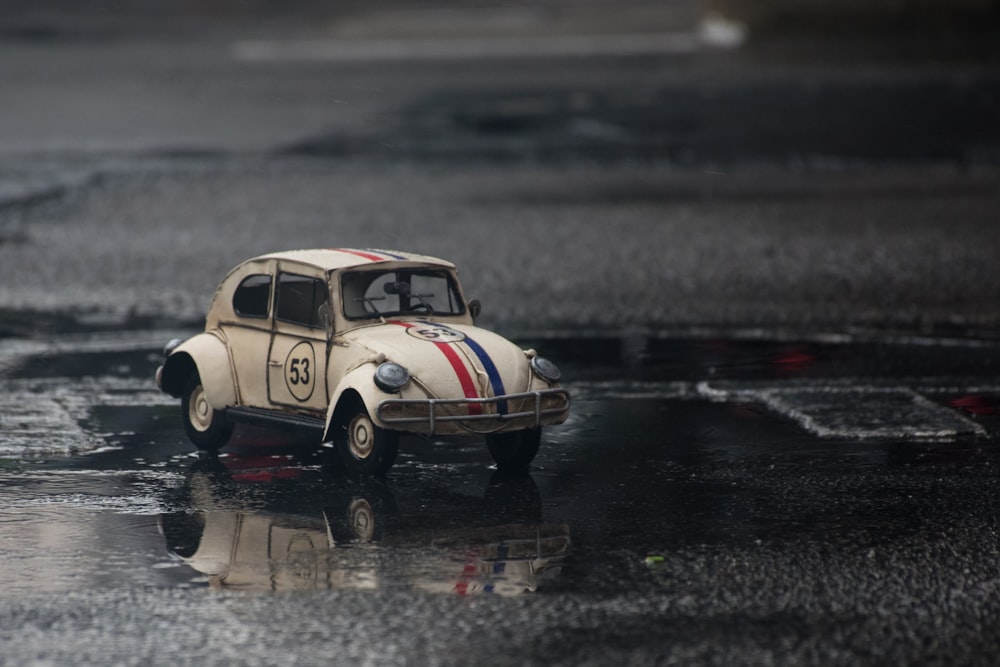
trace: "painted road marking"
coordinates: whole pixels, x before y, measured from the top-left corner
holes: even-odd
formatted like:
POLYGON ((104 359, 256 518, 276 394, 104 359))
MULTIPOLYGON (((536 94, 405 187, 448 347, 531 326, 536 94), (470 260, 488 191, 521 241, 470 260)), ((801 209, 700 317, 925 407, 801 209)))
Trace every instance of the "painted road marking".
POLYGON ((726 403, 741 402, 758 403, 773 412, 794 422, 807 431, 821 438, 875 440, 936 440, 967 436, 990 435, 981 424, 961 412, 935 401, 933 397, 960 394, 985 394, 1000 395, 1000 384, 967 384, 944 378, 914 382, 911 387, 888 383, 877 384, 868 379, 842 379, 831 381, 780 382, 758 381, 682 382, 582 382, 568 385, 577 402, 591 400, 709 400, 726 403))
POLYGON ((774 390, 761 393, 760 400, 769 408, 794 420, 808 431, 825 438, 880 439, 943 439, 966 435, 986 435, 981 425, 953 410, 935 403, 915 391, 906 388, 890 389, 874 389, 861 387, 833 391, 823 390, 774 390))
POLYGON ((88 431, 83 425, 87 423, 93 408, 110 406, 127 407, 178 406, 177 400, 159 391, 150 380, 135 378, 107 377, 29 379, 0 381, 0 458, 41 457, 91 451, 107 445, 105 435, 88 431))
POLYGON ((716 384, 704 382, 696 384, 697 395, 721 401, 748 401, 757 402, 798 424, 807 431, 824 438, 877 439, 943 439, 971 435, 987 435, 981 425, 957 411, 934 402, 925 395, 941 392, 935 386, 876 386, 859 379, 855 382, 775 384, 724 382, 716 384))

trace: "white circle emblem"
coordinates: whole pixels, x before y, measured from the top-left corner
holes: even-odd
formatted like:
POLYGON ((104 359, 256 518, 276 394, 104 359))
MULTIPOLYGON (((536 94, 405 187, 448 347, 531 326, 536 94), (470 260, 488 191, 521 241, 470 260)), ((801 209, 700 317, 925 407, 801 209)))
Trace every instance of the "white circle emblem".
POLYGON ((441 343, 455 343, 464 340, 465 336, 462 332, 438 325, 430 324, 419 324, 407 328, 406 330, 409 335, 422 340, 441 343))
POLYGON ((315 384, 316 365, 312 344, 303 340, 293 347, 286 359, 284 367, 286 386, 293 397, 300 401, 306 401, 311 397, 315 384))

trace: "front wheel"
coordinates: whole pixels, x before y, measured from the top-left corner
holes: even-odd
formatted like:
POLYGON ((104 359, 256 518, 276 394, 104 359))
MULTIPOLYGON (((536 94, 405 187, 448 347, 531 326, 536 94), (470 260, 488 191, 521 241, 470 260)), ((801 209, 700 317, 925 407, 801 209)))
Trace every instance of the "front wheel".
POLYGON ((485 435, 486 443, 490 453, 497 465, 498 470, 509 472, 522 471, 528 468, 538 452, 541 440, 541 428, 536 428, 519 431, 490 434, 485 435))
POLYGON ((221 412, 214 409, 209 402, 204 388, 197 374, 190 377, 186 384, 182 397, 182 418, 185 431, 190 440, 200 451, 216 451, 227 443, 232 433, 232 426, 221 412))
POLYGON ((360 399, 352 401, 344 412, 346 419, 339 428, 335 429, 334 440, 342 462, 348 471, 366 475, 384 474, 393 466, 398 450, 398 433, 381 428, 374 424, 360 399))

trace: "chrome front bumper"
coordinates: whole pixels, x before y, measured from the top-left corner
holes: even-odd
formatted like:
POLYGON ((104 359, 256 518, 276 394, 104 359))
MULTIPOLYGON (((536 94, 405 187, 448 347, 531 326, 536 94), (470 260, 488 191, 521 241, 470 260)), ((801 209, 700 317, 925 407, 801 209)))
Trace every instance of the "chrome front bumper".
POLYGON ((425 426, 432 435, 436 433, 438 424, 453 422, 469 423, 477 422, 503 423, 522 419, 529 423, 524 428, 535 428, 547 423, 559 423, 565 419, 570 407, 570 396, 567 390, 559 388, 535 391, 484 398, 438 399, 385 399, 376 406, 376 420, 386 424, 413 427, 417 425, 425 426), (471 406, 480 406, 474 410, 471 406))

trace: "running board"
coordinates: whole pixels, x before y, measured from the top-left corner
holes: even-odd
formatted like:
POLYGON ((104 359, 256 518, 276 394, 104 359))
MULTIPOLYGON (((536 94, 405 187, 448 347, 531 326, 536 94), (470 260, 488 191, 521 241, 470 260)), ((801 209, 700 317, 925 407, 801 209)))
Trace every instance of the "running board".
POLYGON ((232 422, 275 429, 284 429, 297 431, 305 435, 314 436, 317 441, 321 439, 326 423, 320 419, 303 415, 297 415, 255 408, 238 406, 229 408, 225 412, 227 419, 232 422))

